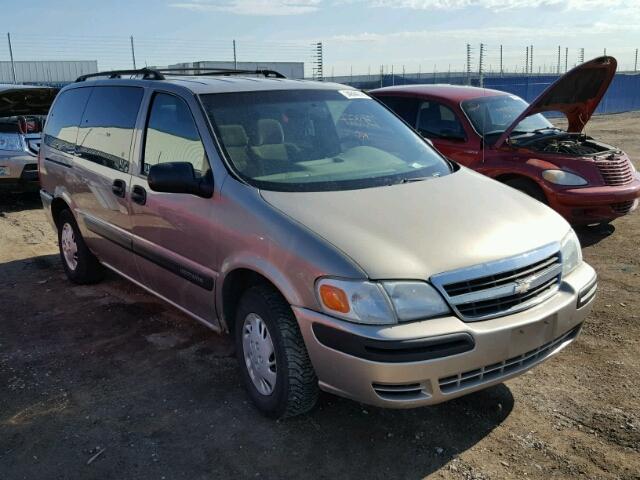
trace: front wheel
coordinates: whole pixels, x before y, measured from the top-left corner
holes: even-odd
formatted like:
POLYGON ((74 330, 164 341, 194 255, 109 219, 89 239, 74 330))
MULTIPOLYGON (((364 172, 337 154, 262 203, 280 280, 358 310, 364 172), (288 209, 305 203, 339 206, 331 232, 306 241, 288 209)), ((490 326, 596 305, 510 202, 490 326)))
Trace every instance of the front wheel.
POLYGON ((266 285, 253 286, 245 292, 241 299, 236 315, 235 336, 237 356, 246 387, 253 401, 259 410, 267 416, 277 418, 294 416, 305 413, 313 408, 317 402, 319 392, 317 379, 296 320, 290 307, 279 292, 266 285))

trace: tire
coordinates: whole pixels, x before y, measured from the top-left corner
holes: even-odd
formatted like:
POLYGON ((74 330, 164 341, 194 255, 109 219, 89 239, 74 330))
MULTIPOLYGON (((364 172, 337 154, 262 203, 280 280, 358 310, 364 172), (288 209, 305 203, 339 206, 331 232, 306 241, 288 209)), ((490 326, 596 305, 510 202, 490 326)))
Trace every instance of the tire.
POLYGON ((526 194, 544 204, 548 206, 548 202, 545 194, 541 187, 531 180, 524 178, 515 178, 517 179, 508 180, 504 183, 526 194))
POLYGON ((308 412, 316 405, 319 394, 318 381, 314 371, 299 328, 290 306, 274 288, 266 285, 250 287, 242 296, 236 313, 235 336, 237 357, 244 382, 250 396, 257 408, 265 415, 272 418, 290 417, 308 412), (259 335, 254 348, 253 338, 254 331, 259 335), (261 323, 266 329, 266 333, 256 326, 261 323), (260 378, 264 378, 265 384, 260 382, 260 378), (269 349, 269 339, 273 348, 269 349), (271 364, 272 358, 276 364, 271 364), (263 375, 259 372, 262 367, 263 375))
POLYGON ((104 273, 104 269, 95 256, 91 252, 86 245, 73 215, 67 208, 60 213, 58 220, 58 242, 61 260, 67 277, 73 282, 77 284, 92 284, 102 280, 104 273), (76 252, 71 259, 69 240, 75 245, 76 252))

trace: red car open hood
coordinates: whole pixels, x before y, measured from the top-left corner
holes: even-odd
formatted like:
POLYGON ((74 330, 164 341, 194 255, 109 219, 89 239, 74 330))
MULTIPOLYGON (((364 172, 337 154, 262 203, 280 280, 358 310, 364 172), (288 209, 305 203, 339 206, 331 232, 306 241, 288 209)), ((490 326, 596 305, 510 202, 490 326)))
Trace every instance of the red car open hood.
POLYGON ((495 148, 501 146, 508 138, 516 126, 526 117, 546 111, 558 111, 564 113, 568 121, 567 131, 577 133, 581 132, 597 107, 608 88, 616 71, 617 65, 616 58, 609 56, 602 56, 582 64, 572 69, 553 83, 524 110, 494 144, 495 148))
POLYGON ((0 85, 0 117, 7 117, 25 115, 47 115, 49 109, 59 90, 56 88, 18 85, 0 85))

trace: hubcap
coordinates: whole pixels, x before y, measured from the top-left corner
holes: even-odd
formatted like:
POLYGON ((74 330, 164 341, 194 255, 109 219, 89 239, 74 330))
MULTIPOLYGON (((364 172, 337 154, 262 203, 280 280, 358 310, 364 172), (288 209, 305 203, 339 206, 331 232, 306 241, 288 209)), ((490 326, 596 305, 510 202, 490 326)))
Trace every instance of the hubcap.
POLYGON ((62 251, 66 264, 71 270, 75 270, 78 264, 77 245, 75 240, 75 236, 73 228, 69 223, 64 223, 61 234, 61 245, 62 251))
POLYGON ((251 313, 246 316, 244 321, 242 333, 244 358, 248 373, 254 385, 259 393, 266 396, 272 394, 274 390, 277 376, 276 372, 276 361, 274 347, 270 334, 265 323, 261 317, 255 313, 251 313))

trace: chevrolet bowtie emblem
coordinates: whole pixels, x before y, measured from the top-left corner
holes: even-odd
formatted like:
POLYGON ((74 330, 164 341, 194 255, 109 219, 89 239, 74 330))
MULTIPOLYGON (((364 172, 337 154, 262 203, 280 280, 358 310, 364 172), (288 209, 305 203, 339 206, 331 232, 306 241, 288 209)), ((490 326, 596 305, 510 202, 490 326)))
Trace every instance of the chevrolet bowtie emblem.
POLYGON ((529 291, 531 287, 531 280, 529 279, 520 279, 515 281, 514 292, 516 294, 523 294, 529 291))

